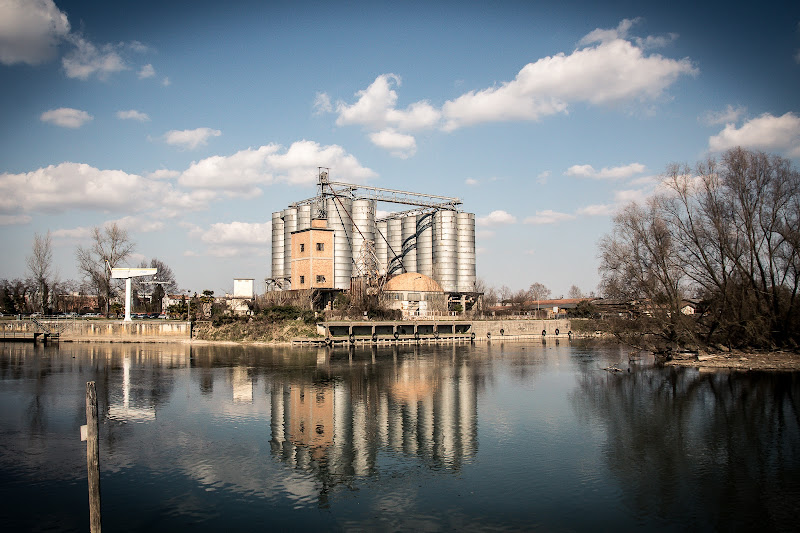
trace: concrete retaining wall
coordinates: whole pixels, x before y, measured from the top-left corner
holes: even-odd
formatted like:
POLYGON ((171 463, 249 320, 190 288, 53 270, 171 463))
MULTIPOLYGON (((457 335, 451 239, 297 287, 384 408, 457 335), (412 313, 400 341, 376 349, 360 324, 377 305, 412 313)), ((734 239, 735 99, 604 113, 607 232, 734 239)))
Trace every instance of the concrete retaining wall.
MULTIPOLYGON (((158 320, 125 322, 120 320, 68 320, 50 321, 41 321, 53 332, 60 331, 60 340, 65 341, 97 341, 120 342, 173 341, 189 339, 191 328, 189 322, 170 321, 158 320)), ((34 332, 41 331, 32 321, 26 320, 0 322, 0 327, 8 331, 34 332)))
POLYGON ((571 329, 570 321, 566 319, 550 320, 513 320, 497 320, 485 321, 477 320, 472 322, 472 331, 474 331, 477 337, 486 337, 486 333, 491 333, 491 337, 500 336, 500 330, 503 329, 504 335, 541 335, 544 330, 547 336, 555 336, 557 329, 559 335, 563 336, 568 335, 571 329))

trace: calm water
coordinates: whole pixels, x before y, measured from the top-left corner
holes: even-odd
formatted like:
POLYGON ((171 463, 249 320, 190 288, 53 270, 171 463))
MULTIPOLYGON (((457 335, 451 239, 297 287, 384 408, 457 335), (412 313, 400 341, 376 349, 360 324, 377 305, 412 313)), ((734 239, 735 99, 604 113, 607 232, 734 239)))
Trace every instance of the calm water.
POLYGON ((85 444, 79 441, 79 426, 85 423, 85 382, 96 381, 99 400, 103 526, 107 531, 246 530, 264 529, 385 530, 767 530, 796 529, 800 515, 800 378, 799 374, 719 373, 653 368, 645 361, 630 362, 623 348, 552 342, 544 344, 518 344, 319 351, 255 347, 162 345, 0 345, 0 523, 4 530, 88 530, 85 444), (631 371, 612 375, 602 369, 616 363, 631 371))

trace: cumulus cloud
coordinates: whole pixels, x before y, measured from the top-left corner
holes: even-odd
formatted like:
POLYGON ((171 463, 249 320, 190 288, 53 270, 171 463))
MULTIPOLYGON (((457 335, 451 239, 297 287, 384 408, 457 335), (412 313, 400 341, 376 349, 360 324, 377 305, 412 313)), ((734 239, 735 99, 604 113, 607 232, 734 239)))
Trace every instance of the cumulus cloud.
POLYGON ((369 137, 373 144, 382 148, 389 150, 392 155, 399 158, 405 159, 414 155, 416 151, 416 142, 414 137, 410 135, 400 133, 390 128, 379 132, 371 133, 369 137))
POLYGON ((93 119, 91 115, 85 111, 72 108, 59 108, 44 112, 40 117, 41 121, 50 123, 67 128, 78 128, 93 119))
POLYGON ((574 165, 568 168, 564 174, 570 176, 582 177, 596 179, 619 179, 628 178, 636 174, 643 172, 647 167, 639 163, 632 163, 627 165, 614 167, 605 167, 600 170, 596 170, 592 165, 574 165))
POLYGON ((147 64, 142 67, 138 73, 138 78, 143 79, 153 77, 155 76, 155 70, 152 64, 147 64))
POLYGON ((547 170, 546 170, 537 175, 537 182, 541 184, 546 184, 548 179, 551 174, 551 171, 547 170))
POLYGON ((221 135, 221 131, 205 127, 188 130, 170 130, 163 136, 166 143, 174 146, 178 146, 187 149, 193 149, 207 144, 209 138, 216 137, 221 135))
POLYGON ((340 125, 354 124, 366 126, 379 130, 388 127, 394 127, 405 130, 419 129, 434 126, 440 118, 440 112, 425 101, 414 102, 404 110, 397 109, 396 105, 398 97, 396 91, 391 87, 400 85, 401 81, 400 77, 392 73, 379 75, 367 89, 356 93, 358 99, 352 106, 340 101, 337 105, 338 117, 336 123, 340 125))
POLYGON ((78 240, 88 238, 92 235, 92 228, 87 226, 80 226, 73 228, 63 228, 52 231, 51 235, 52 235, 54 239, 65 239, 78 240))
POLYGON ((724 110, 714 112, 714 111, 707 112, 699 119, 702 124, 709 125, 717 125, 733 123, 737 122, 742 115, 746 112, 746 108, 742 106, 737 106, 735 107, 729 104, 724 110))
POLYGON ((473 178, 466 178, 465 180, 465 184, 471 186, 477 186, 479 183, 479 181, 473 178))
POLYGON ((151 232, 163 230, 165 226, 162 220, 144 216, 127 216, 108 222, 108 224, 115 223, 120 227, 127 230, 139 232, 151 232))
POLYGON ((570 103, 582 102, 597 105, 617 104, 623 102, 652 100, 657 98, 682 75, 694 75, 698 72, 689 59, 674 60, 655 54, 647 55, 642 45, 626 40, 628 28, 636 21, 624 20, 617 29, 610 30, 596 29, 581 40, 581 45, 594 45, 576 50, 569 55, 562 53, 540 59, 523 67, 513 80, 491 88, 469 92, 444 104, 445 130, 450 131, 465 126, 485 122, 517 120, 538 120, 544 116, 566 112, 570 103))
POLYGON ((313 113, 316 115, 320 115, 326 113, 333 112, 333 107, 329 95, 323 92, 318 92, 316 95, 313 106, 313 113))
POLYGON ((579 208, 576 212, 578 215, 587 216, 605 216, 612 215, 616 211, 618 206, 614 204, 593 204, 579 208))
POLYGON ((118 119, 125 120, 134 120, 142 122, 150 121, 150 117, 145 113, 140 112, 135 110, 121 110, 116 112, 116 116, 118 119))
POLYGON ((494 226, 507 225, 516 223, 516 218, 512 215, 503 210, 496 210, 483 217, 479 217, 475 220, 477 225, 487 227, 494 226))
POLYGON ((259 245, 268 244, 271 240, 271 221, 263 223, 251 223, 234 221, 229 223, 218 223, 212 224, 210 228, 201 235, 201 240, 206 243, 219 245, 242 244, 259 245))
POLYGON ((0 4, 0 63, 11 65, 18 63, 37 65, 55 57, 58 44, 69 34, 70 26, 66 14, 60 11, 52 0, 3 0, 0 4))
POLYGON ((140 211, 161 207, 196 209, 207 206, 208 196, 182 193, 166 182, 151 180, 119 170, 101 170, 86 164, 67 162, 20 174, 0 173, 0 214, 17 214, 21 212, 59 213, 72 209, 102 211, 140 211))
POLYGON ((316 182, 317 168, 321 166, 335 168, 338 176, 352 182, 362 182, 377 175, 371 169, 362 166, 355 157, 345 152, 343 148, 337 145, 322 146, 315 142, 305 140, 295 142, 286 151, 278 144, 269 144, 255 149, 249 148, 228 156, 213 156, 194 163, 180 176, 178 181, 181 185, 200 188, 223 189, 234 191, 251 190, 254 186, 267 184, 277 181, 287 182, 293 184, 310 184, 316 182))
POLYGON ((542 211, 536 211, 535 215, 525 218, 524 223, 527 224, 541 225, 546 224, 553 224, 564 221, 573 219, 576 217, 570 214, 558 212, 551 210, 544 210, 542 211))
POLYGON ((85 80, 95 74, 101 79, 105 79, 111 74, 128 69, 126 63, 117 51, 118 45, 104 44, 99 47, 79 36, 71 36, 69 40, 75 47, 62 60, 62 65, 66 75, 71 78, 85 80))
POLYGON ((800 157, 800 116, 788 112, 778 117, 768 113, 747 121, 739 129, 733 124, 727 124, 721 132, 709 138, 709 150, 716 152, 723 151, 737 146, 768 151, 781 152, 793 158, 800 157))

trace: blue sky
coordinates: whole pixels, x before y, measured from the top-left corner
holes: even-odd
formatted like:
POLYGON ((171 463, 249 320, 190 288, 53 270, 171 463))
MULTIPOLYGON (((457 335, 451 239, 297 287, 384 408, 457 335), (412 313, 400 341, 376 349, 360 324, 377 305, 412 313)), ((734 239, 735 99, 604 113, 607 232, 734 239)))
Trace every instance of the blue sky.
POLYGON ((646 199, 671 161, 692 163, 736 145, 772 152, 800 162, 800 3, 659 2, 363 2, 192 2, 0 0, 0 243, 0 278, 24 277, 34 234, 51 231, 60 278, 77 278, 75 246, 86 243, 89 229, 115 220, 127 228, 137 246, 132 262, 157 257, 171 266, 183 289, 231 292, 234 276, 262 280, 270 275, 270 213, 314 194, 316 167, 329 166, 333 179, 460 198, 477 219, 477 274, 491 286, 521 289, 541 281, 559 297, 575 284, 588 293, 598 285, 597 241, 610 229, 613 213, 627 201, 646 199))

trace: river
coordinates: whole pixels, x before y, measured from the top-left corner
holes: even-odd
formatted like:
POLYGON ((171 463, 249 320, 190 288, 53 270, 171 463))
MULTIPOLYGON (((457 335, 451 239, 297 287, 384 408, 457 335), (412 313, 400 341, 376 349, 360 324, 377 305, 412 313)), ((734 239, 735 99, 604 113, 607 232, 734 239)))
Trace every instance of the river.
POLYGON ((4 531, 87 531, 88 511, 85 446, 78 428, 85 423, 85 382, 96 381, 100 419, 100 460, 103 528, 109 531, 367 530, 372 531, 508 530, 585 531, 608 530, 787 530, 797 528, 800 501, 800 373, 708 373, 690 369, 653 367, 650 360, 629 360, 627 349, 581 342, 550 342, 345 349, 296 349, 272 347, 171 344, 63 344, 48 347, 8 343, 0 345, 0 518, 4 531), (605 371, 616 364, 623 372, 605 371))

